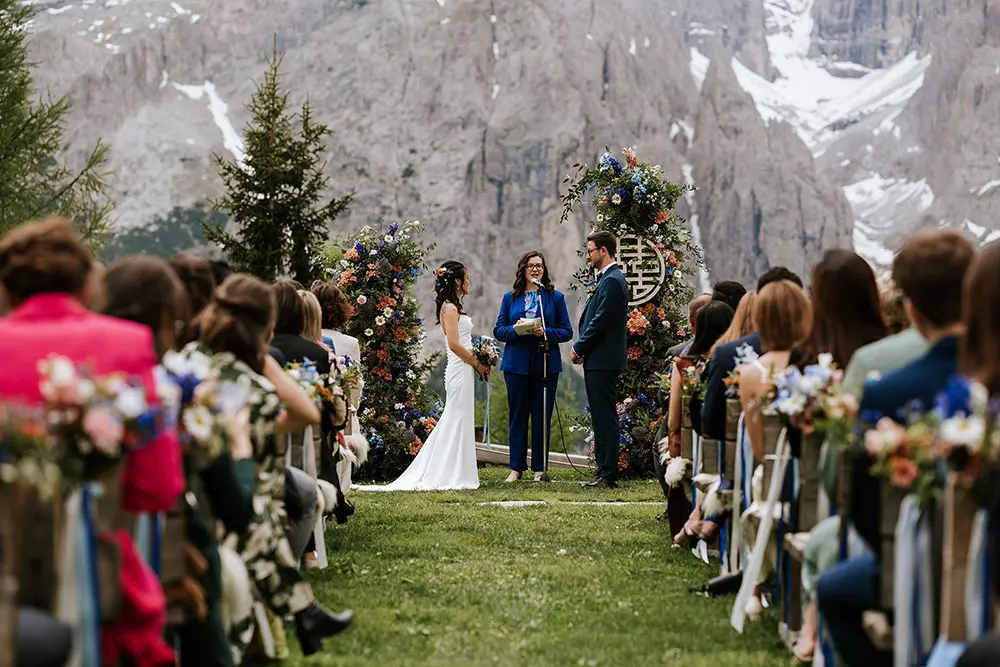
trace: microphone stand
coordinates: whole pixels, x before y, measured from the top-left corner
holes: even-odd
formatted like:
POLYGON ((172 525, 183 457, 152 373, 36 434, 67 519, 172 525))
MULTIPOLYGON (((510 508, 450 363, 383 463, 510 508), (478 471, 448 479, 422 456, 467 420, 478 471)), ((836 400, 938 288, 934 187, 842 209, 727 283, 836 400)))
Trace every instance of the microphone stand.
POLYGON ((543 295, 546 291, 543 286, 537 285, 539 296, 539 309, 543 331, 543 335, 540 344, 543 354, 543 386, 542 390, 543 400, 543 431, 544 457, 543 474, 540 481, 546 482, 551 481, 547 473, 549 462, 549 432, 548 393, 548 383, 550 344, 547 334, 544 310, 544 300, 543 295))

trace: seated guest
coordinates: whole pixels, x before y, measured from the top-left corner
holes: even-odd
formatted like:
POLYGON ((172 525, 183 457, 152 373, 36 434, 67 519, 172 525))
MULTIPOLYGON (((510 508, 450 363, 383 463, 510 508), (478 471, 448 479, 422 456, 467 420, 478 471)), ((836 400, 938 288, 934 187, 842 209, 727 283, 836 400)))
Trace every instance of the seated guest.
MULTIPOLYGON (((188 491, 203 493, 208 505, 197 507, 184 502, 185 536, 205 561, 206 567, 196 583, 204 596, 204 613, 201 617, 189 611, 178 631, 181 649, 181 667, 233 667, 232 657, 220 610, 222 596, 221 567, 214 527, 215 519, 220 520, 227 531, 242 532, 248 525, 254 513, 252 504, 256 474, 248 428, 244 428, 240 438, 233 437, 228 450, 221 452, 202 468, 187 456, 184 465, 188 491)), ((111 264, 105 275, 106 314, 145 325, 153 334, 159 360, 174 348, 177 334, 185 332, 188 318, 187 293, 168 262, 157 258, 139 255, 126 258, 111 264)), ((178 586, 171 593, 188 593, 190 584, 178 586)))
POLYGON ((712 295, 703 293, 696 296, 688 303, 688 319, 689 329, 692 333, 692 338, 681 342, 669 348, 667 354, 668 358, 674 358, 685 354, 693 341, 696 317, 699 310, 713 300, 712 295))
MULTIPOLYGON (((38 362, 53 354, 65 356, 78 363, 87 362, 97 376, 118 372, 140 379, 151 402, 156 400, 154 373, 156 362, 152 333, 143 326, 92 312, 83 307, 95 282, 88 280, 95 262, 68 220, 53 218, 20 226, 7 233, 0 242, 0 284, 13 311, 0 320, 0 354, 4 361, 0 381, 0 399, 40 406, 44 401, 39 384, 38 362)), ((164 595, 153 574, 142 562, 127 531, 117 531, 112 537, 120 548, 123 617, 103 627, 103 652, 109 658, 128 656, 143 665, 173 665, 174 653, 161 636, 166 617, 164 595)), ((169 428, 151 443, 128 454, 122 465, 122 508, 127 512, 156 512, 170 510, 185 487, 176 432, 169 428)))
MULTIPOLYGON (((706 367, 704 375, 707 379, 705 395, 702 406, 702 435, 707 439, 722 440, 725 436, 725 396, 726 388, 724 380, 735 367, 736 351, 744 344, 749 344, 759 355, 763 352, 757 332, 718 347, 706 367)), ((801 287, 803 282, 797 275, 784 267, 773 267, 760 277, 757 284, 758 295, 767 284, 783 280, 789 280, 801 287)))
POLYGON ((277 313, 271 344, 281 352, 287 363, 301 363, 306 360, 313 361, 319 374, 329 374, 331 367, 329 356, 331 352, 321 345, 303 337, 302 333, 305 326, 305 305, 292 281, 278 281, 273 287, 276 301, 277 313))
POLYGON ((713 285, 712 300, 726 303, 735 312, 741 300, 747 291, 743 284, 736 281, 721 281, 713 285))
MULTIPOLYGON (((926 354, 907 365, 864 387, 858 413, 863 426, 871 427, 883 415, 904 425, 909 410, 916 404, 931 410, 936 395, 945 388, 957 373, 959 338, 965 328, 962 318, 963 282, 975 255, 975 248, 959 232, 937 231, 912 236, 896 256, 892 268, 893 279, 904 295, 907 315, 931 347, 926 354)), ((881 495, 879 480, 870 474, 871 458, 861 454, 853 466, 847 517, 871 551, 861 556, 835 565, 820 578, 817 589, 819 610, 826 623, 836 650, 848 667, 875 667, 892 665, 892 652, 879 651, 861 625, 862 612, 877 608, 880 567, 875 550, 879 544, 880 507, 881 495)))
MULTIPOLYGON (((1000 396, 1000 360, 997 343, 1000 338, 1000 314, 997 309, 1000 299, 1000 242, 995 241, 985 247, 971 268, 966 282, 964 303, 966 332, 961 349, 960 356, 962 374, 984 384, 992 399, 1000 396)), ((992 667, 1000 663, 1000 632, 995 631, 969 645, 955 667, 992 667)), ((994 595, 1000 595, 1000 560, 996 556, 1000 551, 1000 531, 994 526, 991 531, 993 538, 993 549, 992 554, 994 595)), ((996 507, 988 508, 996 516, 996 507)))

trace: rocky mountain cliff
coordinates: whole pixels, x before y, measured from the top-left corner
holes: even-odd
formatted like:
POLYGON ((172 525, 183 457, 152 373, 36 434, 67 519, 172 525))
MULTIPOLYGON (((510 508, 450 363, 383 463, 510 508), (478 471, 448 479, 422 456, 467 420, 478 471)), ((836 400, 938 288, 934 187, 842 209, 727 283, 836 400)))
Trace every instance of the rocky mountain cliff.
POLYGON ((240 129, 248 118, 244 109, 275 34, 294 102, 309 96, 320 119, 337 132, 329 142, 329 172, 337 192, 357 192, 345 228, 369 223, 378 217, 421 219, 438 245, 437 258, 459 257, 472 267, 475 287, 471 306, 480 327, 491 323, 495 305, 509 284, 518 253, 530 247, 543 248, 562 286, 576 267, 586 218, 559 225, 561 181, 575 161, 594 162, 604 147, 637 146, 640 157, 661 164, 669 175, 699 188, 682 209, 705 250, 708 271, 698 280, 738 278, 749 282, 770 265, 784 264, 804 273, 826 247, 852 244, 878 266, 891 261, 891 250, 918 224, 959 225, 981 241, 999 236, 990 205, 1000 194, 1000 137, 990 130, 1000 111, 1000 0, 676 0, 473 2, 469 0, 226 0, 44 0, 34 25, 40 84, 74 99, 70 151, 81 151, 100 135, 110 142, 120 223, 128 226, 217 195, 220 184, 211 162, 212 151, 241 155, 240 129))

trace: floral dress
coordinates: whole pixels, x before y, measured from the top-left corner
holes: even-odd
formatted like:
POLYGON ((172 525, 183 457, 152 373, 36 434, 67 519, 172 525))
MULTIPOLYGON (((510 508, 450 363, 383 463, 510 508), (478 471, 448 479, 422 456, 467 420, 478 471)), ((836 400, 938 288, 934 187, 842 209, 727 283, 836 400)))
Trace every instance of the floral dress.
MULTIPOLYGON (((278 616, 297 613, 315 602, 311 587, 304 581, 286 534, 288 522, 284 503, 285 471, 284 439, 275 437, 275 422, 282 408, 273 384, 230 353, 223 352, 212 355, 213 363, 223 384, 231 384, 245 390, 245 405, 250 409, 250 427, 257 473, 256 491, 253 498, 254 515, 247 529, 238 534, 229 535, 225 543, 233 545, 245 564, 257 596, 278 616)), ((253 635, 253 626, 249 622, 235 625, 230 636, 234 652, 242 654, 253 635)), ((207 348, 192 343, 183 351, 209 353, 207 348)))

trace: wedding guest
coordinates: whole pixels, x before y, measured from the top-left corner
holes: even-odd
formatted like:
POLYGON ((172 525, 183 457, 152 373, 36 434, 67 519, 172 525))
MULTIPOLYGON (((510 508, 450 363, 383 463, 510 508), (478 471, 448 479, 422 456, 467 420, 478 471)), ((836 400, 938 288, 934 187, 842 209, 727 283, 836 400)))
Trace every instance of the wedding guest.
MULTIPOLYGON (((722 301, 713 301, 700 309, 696 317, 695 337, 687 354, 674 360, 671 370, 671 386, 668 412, 669 444, 671 457, 681 455, 681 432, 683 411, 688 410, 691 414, 694 431, 699 431, 700 411, 700 401, 695 396, 685 402, 682 393, 682 384, 684 376, 692 367, 705 361, 708 353, 718 339, 730 326, 734 313, 728 304, 722 301)), ((697 509, 692 513, 689 503, 681 503, 681 510, 687 508, 687 513, 682 514, 684 523, 680 529, 674 533, 674 543, 680 545, 686 544, 692 539, 706 539, 712 536, 698 531, 703 530, 711 530, 711 526, 700 526, 701 516, 697 509)), ((674 510, 669 510, 668 516, 676 522, 674 510)), ((717 474, 719 471, 706 471, 710 474, 717 474)))
POLYGON ((727 329, 718 339, 712 347, 707 356, 711 360, 719 346, 727 344, 750 335, 757 329, 754 319, 754 314, 757 298, 757 291, 749 291, 741 298, 733 316, 732 321, 727 329))
POLYGON ((495 324, 494 336, 505 345, 499 370, 503 371, 508 396, 509 418, 509 467, 511 471, 505 482, 519 481, 527 467, 528 418, 531 422, 531 465, 535 482, 548 481, 546 471, 546 444, 543 433, 549 430, 562 362, 559 344, 571 340, 573 332, 564 296, 552 284, 543 252, 532 250, 523 254, 518 262, 512 289, 504 295, 495 324), (538 319, 537 324, 528 331, 518 334, 513 327, 522 321, 538 319), (546 362, 543 351, 543 342, 546 338, 549 342, 547 385, 542 377, 546 362), (547 405, 543 405, 543 383, 547 389, 547 405), (546 327, 541 324, 543 314, 546 327))
MULTIPOLYGON (((65 356, 78 363, 86 362, 97 376, 118 372, 141 380, 151 404, 156 402, 154 371, 156 360, 151 332, 141 325, 94 313, 82 306, 95 283, 88 281, 95 261, 68 221, 56 217, 14 228, 0 240, 0 282, 13 311, 0 320, 0 354, 4 360, 4 372, 0 374, 0 398, 37 405, 44 402, 39 386, 38 362, 52 354, 65 356)), ((166 619, 164 594, 154 576, 142 562, 127 531, 112 534, 119 548, 123 615, 103 628, 103 654, 111 659, 126 654, 143 665, 173 665, 174 655, 160 636, 166 619)), ((131 513, 164 511, 172 507, 184 486, 176 431, 164 430, 155 440, 125 457, 122 467, 122 509, 131 513)))
MULTIPOLYGON (((243 532, 254 515, 252 502, 256 475, 247 423, 247 428, 235 428, 228 447, 204 467, 196 467, 192 459, 185 459, 185 473, 188 490, 203 496, 209 502, 196 507, 184 502, 185 537, 205 562, 206 568, 198 579, 205 606, 203 617, 189 611, 178 631, 180 646, 180 666, 185 667, 233 667, 232 655, 220 610, 222 596, 221 567, 213 522, 218 518, 228 532, 243 532)), ((189 308, 184 287, 167 261, 147 256, 132 256, 113 263, 105 274, 106 314, 143 325, 152 332, 159 360, 172 350, 178 337, 186 332, 189 308)), ((188 585, 180 590, 189 592, 188 585)), ((176 548, 175 544, 163 548, 176 548)), ((176 411, 171 417, 178 418, 176 411)))
MULTIPOLYGON (((892 272, 894 280, 904 295, 907 315, 931 347, 924 356, 864 387, 859 406, 859 425, 868 429, 883 415, 903 424, 909 411, 918 405, 931 410, 935 397, 957 373, 959 337, 965 329, 962 317, 963 283, 975 256, 975 247, 959 233, 952 231, 935 231, 912 236, 895 257, 892 272)), ((892 665, 892 653, 877 648, 862 627, 861 616, 864 611, 875 608, 881 568, 875 550, 879 544, 881 492, 879 480, 870 474, 871 458, 861 453, 855 460, 850 485, 850 497, 846 515, 870 550, 863 555, 837 564, 821 576, 817 587, 818 605, 836 650, 849 667, 876 667, 892 665)))
MULTIPOLYGON (((966 281, 964 301, 964 319, 966 332, 960 350, 960 361, 962 373, 984 385, 994 401, 1000 394, 1000 355, 997 344, 1000 337, 1000 243, 995 241, 983 248, 980 256, 974 262, 966 281)), ((955 667, 991 667, 1000 663, 1000 632, 996 631, 969 644, 955 667)), ((1000 551, 1000 531, 994 526, 990 531, 993 536, 993 570, 992 574, 995 594, 1000 594, 1000 559, 995 558, 1000 551)), ((995 517, 997 507, 988 508, 995 517)))
POLYGON ((197 338, 197 334, 192 328, 193 322, 211 300, 217 284, 214 277, 211 264, 193 253, 186 251, 174 255, 169 260, 170 265, 184 286, 191 313, 191 319, 188 324, 188 328, 181 337, 180 347, 197 338))
MULTIPOLYGON (((808 336, 792 350, 789 363, 803 370, 808 366, 817 363, 820 353, 830 353, 837 368, 843 368, 849 364, 856 351, 866 345, 884 338, 889 332, 882 315, 879 293, 874 273, 866 261, 850 250, 838 248, 827 250, 812 271, 810 285, 812 316, 808 336)), ((838 551, 839 516, 824 519, 816 526, 801 526, 812 530, 804 553, 803 592, 805 614, 794 653, 801 660, 811 659, 814 651, 818 619, 815 601, 815 586, 820 574, 836 562, 838 551)), ((791 427, 787 433, 793 455, 801 455, 802 431, 791 427)), ((827 442, 821 446, 834 455, 848 442, 827 442)), ((837 466, 835 457, 830 465, 834 473, 837 466)), ((811 456, 822 455, 822 451, 807 453, 811 456)))
POLYGON ((688 319, 689 329, 692 333, 692 338, 681 342, 669 348, 667 352, 668 359, 684 355, 694 340, 696 317, 699 310, 713 300, 711 294, 704 293, 696 296, 688 303, 688 319))
POLYGON ((333 349, 333 343, 332 339, 324 335, 321 327, 322 313, 321 308, 316 296, 312 292, 305 290, 299 290, 298 295, 302 299, 304 307, 304 322, 301 336, 307 340, 317 344, 323 347, 329 351, 333 349))
MULTIPOLYGON (((354 364, 362 364, 362 358, 358 339, 340 331, 355 313, 355 308, 339 288, 334 285, 317 281, 312 286, 311 290, 318 302, 321 310, 321 333, 324 339, 329 339, 329 346, 341 356, 349 357, 354 364)), ((367 442, 364 438, 357 414, 358 404, 364 388, 364 373, 363 368, 354 395, 354 401, 352 405, 351 430, 352 436, 346 436, 348 440, 362 441, 355 451, 367 451, 367 442)))
POLYGON ((308 360, 314 363, 318 373, 327 375, 330 371, 329 351, 320 345, 301 336, 305 325, 305 305, 293 281, 284 280, 276 282, 273 287, 277 310, 274 332, 271 344, 281 352, 288 363, 302 363, 308 360))
MULTIPOLYGON (((725 396, 726 388, 724 380, 735 367, 736 351, 744 344, 749 344, 758 354, 762 353, 760 339, 756 332, 745 337, 718 347, 706 367, 704 375, 707 379, 702 408, 702 435, 708 439, 721 440, 725 438, 725 396)), ((773 267, 759 277, 757 285, 758 298, 764 286, 782 280, 788 280, 801 287, 802 283, 801 279, 786 267, 773 267)))
POLYGON ((721 301, 727 304, 735 312, 743 296, 747 293, 747 289, 741 282, 728 280, 718 282, 713 286, 712 301, 721 301))
MULTIPOLYGON (((745 423, 755 460, 763 465, 767 447, 777 444, 764 441, 764 418, 761 408, 761 397, 770 390, 772 379, 787 367, 793 347, 807 335, 811 319, 811 304, 799 285, 789 280, 766 283, 759 291, 754 317, 758 327, 758 341, 760 346, 768 351, 753 363, 743 366, 740 373, 739 395, 745 416, 745 423)), ((774 570, 776 563, 776 547, 770 542, 756 583, 757 587, 746 608, 748 616, 757 616, 761 613, 760 588, 774 570)), ((747 510, 741 519, 749 544, 754 544, 757 526, 752 510, 747 510)), ((719 347, 718 355, 729 346, 719 347)))
MULTIPOLYGON (((298 558, 288 540, 285 495, 284 455, 276 440, 320 421, 320 414, 315 404, 265 350, 276 316, 275 290, 256 278, 242 274, 232 274, 216 291, 214 299, 202 313, 197 324, 200 340, 184 349, 215 356, 224 377, 248 387, 251 391, 250 408, 251 437, 257 469, 257 486, 254 503, 258 511, 247 530, 238 534, 238 549, 260 596, 276 616, 292 614, 303 654, 309 655, 322 649, 322 638, 341 632, 349 626, 353 617, 351 612, 335 614, 317 604, 311 588, 298 570, 298 558)), ((245 649, 250 637, 235 627, 230 639, 239 654, 245 649)), ((298 295, 290 288, 295 299, 301 304, 298 295)))

